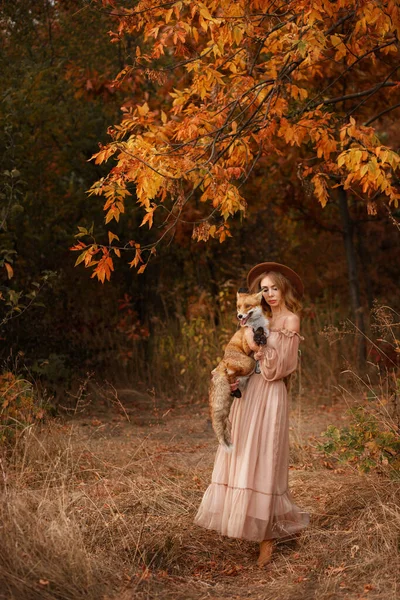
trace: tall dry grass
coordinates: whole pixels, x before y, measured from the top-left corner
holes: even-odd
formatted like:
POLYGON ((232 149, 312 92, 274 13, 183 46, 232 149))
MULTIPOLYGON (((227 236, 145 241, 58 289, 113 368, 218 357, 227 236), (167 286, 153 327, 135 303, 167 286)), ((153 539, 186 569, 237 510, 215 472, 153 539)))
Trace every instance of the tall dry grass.
POLYGON ((83 522, 77 504, 80 495, 76 478, 79 471, 79 457, 74 456, 71 436, 64 436, 56 426, 40 432, 32 425, 21 433, 11 455, 2 458, 2 476, 0 514, 1 525, 0 586, 4 598, 18 599, 60 598, 64 599, 85 598, 99 598, 105 582, 110 575, 110 568, 102 554, 102 548, 92 546, 86 539, 87 524, 93 517, 93 511, 88 511, 83 522))
POLYGON ((142 600, 146 598, 200 600, 208 590, 218 597, 243 597, 287 600, 297 598, 328 600, 343 597, 394 600, 398 597, 400 510, 398 482, 376 475, 362 476, 354 468, 327 471, 309 447, 303 449, 302 462, 308 452, 306 470, 295 458, 291 475, 291 488, 297 502, 312 513, 311 525, 296 544, 278 544, 272 564, 264 571, 255 568, 257 545, 250 542, 228 539, 193 526, 193 518, 211 473, 214 445, 212 439, 194 455, 196 443, 201 439, 180 424, 180 432, 186 435, 179 448, 174 435, 161 447, 149 434, 123 440, 108 437, 99 430, 83 438, 78 425, 48 424, 44 429, 32 428, 20 438, 11 456, 2 462, 1 509, 0 597, 10 600, 60 599, 64 600, 113 598, 142 600))
POLYGON ((0 521, 1 525, 0 580, 0 597, 11 600, 52 599, 72 600, 80 598, 97 599, 112 595, 136 574, 138 569, 165 568, 179 560, 180 553, 178 540, 183 531, 168 527, 171 520, 176 523, 186 520, 193 509, 193 484, 186 489, 184 485, 175 483, 169 476, 155 473, 143 475, 144 467, 152 463, 150 444, 140 443, 127 448, 129 459, 124 452, 114 460, 112 447, 105 453, 103 440, 90 440, 82 441, 78 426, 50 423, 45 426, 31 426, 21 433, 11 454, 1 458, 0 521))

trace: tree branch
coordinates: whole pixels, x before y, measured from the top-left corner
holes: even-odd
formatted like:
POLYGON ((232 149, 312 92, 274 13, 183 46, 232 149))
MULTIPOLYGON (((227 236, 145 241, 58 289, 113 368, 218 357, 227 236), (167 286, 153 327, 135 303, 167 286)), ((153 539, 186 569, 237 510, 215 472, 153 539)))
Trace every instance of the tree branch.
POLYGON ((399 107, 400 107, 400 103, 396 103, 398 104, 393 105, 382 111, 376 115, 370 118, 370 119, 363 125, 368 126, 373 122, 385 114, 399 107))
POLYGON ((371 93, 363 100, 358 104, 350 111, 346 114, 346 118, 350 116, 352 114, 361 106, 373 95, 382 88, 387 86, 388 85, 397 85, 399 84, 395 83, 388 82, 388 79, 399 69, 399 65, 397 65, 386 77, 383 82, 382 82, 376 86, 376 90, 371 90, 371 93))
POLYGON ((374 48, 369 50, 362 55, 358 57, 356 61, 350 65, 322 90, 309 101, 301 112, 304 113, 310 108, 315 106, 318 104, 317 99, 324 95, 327 91, 330 88, 336 83, 350 71, 362 60, 371 54, 388 46, 392 44, 395 40, 394 38, 379 46, 375 46, 374 48))
POLYGON ((326 100, 320 103, 326 105, 344 101, 350 99, 361 97, 367 95, 371 95, 383 87, 393 87, 399 84, 395 82, 383 82, 378 84, 372 88, 362 91, 342 96, 333 98, 326 100))
POLYGON ((351 11, 351 12, 341 18, 325 32, 326 36, 331 34, 335 29, 348 20, 354 17, 356 13, 356 11, 351 11))

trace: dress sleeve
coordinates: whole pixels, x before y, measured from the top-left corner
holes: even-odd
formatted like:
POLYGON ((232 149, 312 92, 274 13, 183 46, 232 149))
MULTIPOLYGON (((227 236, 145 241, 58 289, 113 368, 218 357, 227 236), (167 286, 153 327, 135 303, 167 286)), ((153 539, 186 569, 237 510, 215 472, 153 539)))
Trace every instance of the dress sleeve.
POLYGON ((274 341, 274 347, 267 345, 265 349, 264 357, 260 361, 260 368, 262 376, 268 381, 273 381, 280 380, 296 370, 298 359, 298 353, 299 341, 303 338, 296 332, 287 329, 283 329, 278 332, 279 334, 274 341))

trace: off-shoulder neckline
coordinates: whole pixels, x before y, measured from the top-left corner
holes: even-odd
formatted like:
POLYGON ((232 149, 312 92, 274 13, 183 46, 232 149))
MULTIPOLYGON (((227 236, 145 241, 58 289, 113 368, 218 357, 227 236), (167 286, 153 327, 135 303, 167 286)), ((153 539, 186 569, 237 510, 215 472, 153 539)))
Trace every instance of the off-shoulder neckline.
POLYGON ((280 328, 278 329, 270 329, 270 332, 275 332, 282 333, 287 336, 290 337, 298 336, 300 340, 304 340, 304 337, 299 334, 298 332, 291 330, 287 328, 280 328))

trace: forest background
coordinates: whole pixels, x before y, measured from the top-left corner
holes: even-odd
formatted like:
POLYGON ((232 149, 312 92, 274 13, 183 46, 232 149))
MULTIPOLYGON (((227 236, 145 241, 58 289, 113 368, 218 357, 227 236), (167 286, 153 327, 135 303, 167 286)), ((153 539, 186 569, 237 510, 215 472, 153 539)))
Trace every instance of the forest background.
MULTIPOLYGON (((344 547, 355 561, 354 590, 361 581, 365 594, 379 596, 381 579, 396 595, 392 571, 400 522, 393 482, 399 471, 399 240, 399 47, 400 15, 397 3, 347 0, 279 3, 263 0, 228 2, 129 2, 70 0, 17 0, 2 3, 0 71, 3 85, 0 96, 0 229, 1 441, 4 452, 3 492, 25 500, 4 504, 9 542, 0 571, 11 598, 97 597, 123 576, 147 585, 153 567, 163 579, 184 563, 177 547, 190 551, 192 542, 180 538, 210 474, 192 469, 191 454, 183 468, 189 480, 155 478, 144 483, 134 470, 125 475, 124 452, 119 467, 100 461, 101 445, 81 450, 81 437, 57 428, 48 417, 85 414, 91 401, 127 414, 139 413, 157 421, 159 405, 166 416, 182 403, 193 420, 206 413, 209 374, 236 327, 235 295, 253 264, 267 260, 288 264, 303 278, 306 291, 302 319, 303 344, 299 374, 292 387, 293 405, 312 410, 347 400, 355 410, 347 430, 331 429, 323 450, 349 461, 353 468, 378 474, 362 480, 337 469, 347 500, 357 484, 364 520, 356 521, 357 506, 341 504, 323 473, 336 466, 298 442, 292 462, 315 495, 317 482, 333 500, 333 512, 341 519, 337 535, 354 529, 360 536, 343 541, 332 564, 324 536, 325 518, 305 543, 311 566, 319 550, 318 597, 327 598, 340 588, 344 547), (23 530, 30 564, 16 561, 14 540, 23 530), (84 484, 92 486, 78 513, 72 500, 84 484), (170 535, 156 519, 165 514, 177 526, 170 535), (106 488, 113 477, 112 492, 103 507, 97 486, 106 488), (47 519, 51 511, 60 540, 50 537, 47 519), (128 535, 121 524, 125 510, 134 517, 128 535), (371 530, 375 532, 376 548, 368 542, 371 530), (65 563, 65 573, 57 570, 56 561, 65 563), (103 516, 112 505, 112 520, 103 516), (58 503, 62 487, 66 504, 58 503), (45 490, 45 503, 35 492, 45 490), (132 575, 132 564, 143 571, 132 575)), ((197 550, 187 562, 191 577, 216 577, 214 559, 205 552, 199 576, 197 550)), ((136 450, 141 461, 158 454, 152 441, 136 450)), ((282 565, 282 585, 307 584, 307 576, 291 579, 282 565)), ((240 573, 233 545, 234 566, 225 565, 224 578, 240 573)), ((205 432, 198 435, 199 461, 205 432)), ((184 452, 169 441, 172 453, 184 452)), ((192 597, 202 597, 195 585, 192 597)))
MULTIPOLYGON (((382 170, 397 187, 397 155, 382 162, 368 184, 360 175, 351 188, 334 187, 352 171, 368 170, 375 147, 396 150, 398 137, 397 26, 389 2, 386 22, 364 5, 367 24, 357 30, 350 4, 344 2, 336 29, 332 26, 325 59, 315 60, 315 72, 281 76, 286 86, 278 96, 277 114, 283 131, 263 144, 271 145, 251 168, 245 167, 242 155, 222 163, 211 183, 240 190, 241 197, 221 209, 226 212, 207 219, 210 188, 184 205, 170 235, 165 236, 180 197, 160 205, 163 211, 150 232, 139 225, 154 215, 153 191, 144 202, 139 176, 151 181, 151 167, 141 171, 138 160, 118 168, 137 174, 127 178, 125 214, 119 220, 107 210, 107 226, 103 222, 101 197, 87 193, 90 188, 99 194, 97 180, 113 176, 103 158, 90 160, 99 144, 109 143, 108 127, 121 121, 150 134, 155 117, 169 105, 178 122, 183 101, 176 98, 171 106, 174 87, 186 83, 185 66, 194 47, 175 35, 184 11, 180 2, 153 12, 148 22, 129 23, 129 9, 112 3, 65 2, 5 3, 2 18, 1 184, 2 188, 1 261, 2 360, 17 363, 53 390, 70 384, 75 375, 95 371, 111 376, 123 365, 135 364, 150 384, 145 365, 170 362, 171 348, 160 348, 160 339, 193 334, 220 320, 222 310, 230 312, 224 341, 234 327, 234 295, 250 266, 267 259, 289 264, 303 277, 306 290, 304 318, 316 321, 316 329, 338 325, 349 317, 358 329, 369 331, 369 316, 374 301, 398 309, 399 239, 397 199, 374 184, 382 170), (77 247, 92 248, 82 232, 94 230, 98 250, 105 248, 111 259, 112 235, 123 239, 124 260, 119 260, 111 285, 101 286, 80 268, 74 268, 74 235, 81 233, 77 247), (358 157, 345 175, 331 171, 335 156, 360 150, 368 148, 368 159, 358 157), (339 133, 353 116, 358 120, 347 145, 338 146, 339 133), (310 125, 320 132, 314 139, 299 136, 299 130, 310 125), (349 60, 353 49, 343 45, 350 34, 360 56, 349 60), (147 33, 161 20, 167 20, 165 33, 147 33), (372 120, 379 139, 371 140, 371 128, 361 126, 372 120), (132 263, 142 271, 151 253, 150 267, 138 277, 132 263), (308 101, 317 89, 323 104, 308 101), (289 107, 288 118, 283 118, 279 101, 289 107), (145 38, 138 38, 140 27, 147 27, 145 38), (159 38, 151 55, 152 35, 159 38), (359 47, 364 38, 369 40, 365 49, 359 47), (325 118, 317 112, 326 107, 325 118), (195 324, 193 317, 206 319, 195 324)), ((188 144, 200 117, 186 110, 175 135, 188 144)), ((207 41, 213 18, 204 4, 203 13, 192 14, 193 22, 207 41)), ((242 63, 229 63, 228 81, 251 60, 256 66, 257 43, 242 63)), ((357 356, 349 347, 346 358, 353 363, 367 356, 363 342, 357 356)), ((248 139, 255 131, 245 131, 236 140, 252 153, 248 139)), ((211 78, 202 100, 205 107, 216 90, 211 78)), ((183 195, 197 183, 181 173, 183 195)), ((272 39, 270 43, 292 44, 289 19, 289 34, 272 39)), ((233 48, 248 44, 236 30, 233 48)), ((285 47, 279 47, 279 61, 287 60, 285 47)), ((158 195, 171 189, 155 184, 158 195)), ((222 60, 215 50, 210 65, 222 60)), ((253 98, 241 112, 252 111, 253 98)), ((158 136, 166 136, 161 119, 158 136)), ((98 257, 92 257, 99 277, 98 257)), ((226 127, 239 127, 231 118, 226 127)), ((184 361, 184 352, 171 352, 184 361)), ((214 351, 206 366, 213 365, 214 351)), ((304 33, 303 45, 311 44, 304 33)), ((330 22, 338 15, 325 15, 330 22)), ((265 72, 264 62, 257 69, 265 72)))

